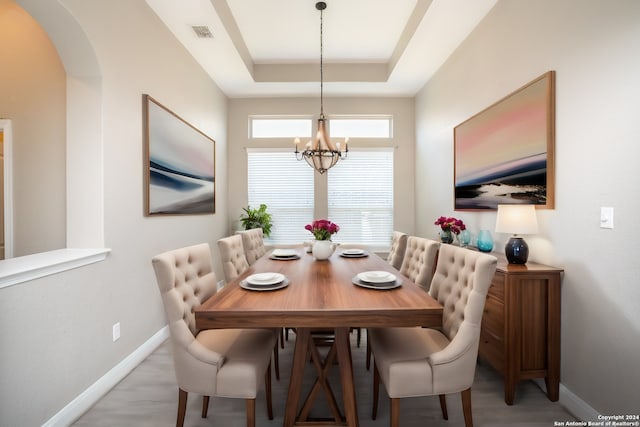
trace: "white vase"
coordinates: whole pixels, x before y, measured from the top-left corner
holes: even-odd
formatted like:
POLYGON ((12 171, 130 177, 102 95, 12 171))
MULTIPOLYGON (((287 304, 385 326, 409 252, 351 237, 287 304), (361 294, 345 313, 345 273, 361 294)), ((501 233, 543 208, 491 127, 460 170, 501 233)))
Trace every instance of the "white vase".
POLYGON ((333 253, 335 251, 336 245, 329 240, 317 240, 313 243, 312 250, 312 254, 316 260, 325 260, 329 258, 333 253))

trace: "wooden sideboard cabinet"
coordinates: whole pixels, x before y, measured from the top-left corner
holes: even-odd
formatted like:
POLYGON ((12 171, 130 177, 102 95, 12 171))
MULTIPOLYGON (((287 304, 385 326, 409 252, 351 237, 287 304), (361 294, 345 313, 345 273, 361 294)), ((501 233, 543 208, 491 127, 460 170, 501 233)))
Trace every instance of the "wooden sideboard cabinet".
POLYGON ((544 378, 548 397, 552 402, 559 399, 560 360, 561 275, 564 270, 531 262, 524 265, 508 264, 504 256, 493 254, 498 257, 497 269, 486 299, 481 329, 479 356, 502 374, 504 378, 505 403, 513 405, 517 383, 522 380, 544 378))

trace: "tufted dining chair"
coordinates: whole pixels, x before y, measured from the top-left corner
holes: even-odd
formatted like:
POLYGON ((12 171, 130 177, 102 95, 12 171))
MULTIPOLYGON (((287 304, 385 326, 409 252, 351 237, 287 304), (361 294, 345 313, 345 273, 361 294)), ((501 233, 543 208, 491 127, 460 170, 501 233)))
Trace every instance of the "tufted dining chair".
POLYGON ((382 381, 391 400, 391 427, 399 427, 400 399, 406 397, 439 395, 443 418, 448 419, 445 394, 461 392, 463 412, 466 427, 473 427, 471 404, 471 389, 474 379, 479 343, 481 321, 487 292, 495 272, 497 259, 490 255, 451 245, 441 245, 436 268, 429 292, 443 307, 442 329, 416 327, 402 328, 371 328, 368 336, 374 356, 373 412, 371 418, 376 419, 379 384, 382 381))
MULTIPOLYGON (((401 267, 399 269, 401 273, 428 292, 434 272, 440 242, 415 236, 406 236, 405 234, 406 239, 405 243, 406 247, 401 267)), ((370 370, 371 352, 371 348, 368 340, 367 342, 366 353, 366 369, 370 370)))
POLYGON ((268 416, 273 419, 271 396, 270 354, 276 343, 276 335, 270 329, 229 329, 197 330, 193 311, 216 292, 216 277, 213 273, 209 244, 201 244, 165 252, 152 258, 152 263, 164 306, 169 328, 175 372, 179 390, 176 427, 181 427, 184 423, 188 393, 203 394, 202 418, 207 417, 210 396, 246 399, 247 427, 255 427, 255 401, 260 381, 265 380, 268 416))
POLYGON ((217 241, 226 282, 230 282, 249 269, 249 264, 246 258, 244 248, 242 236, 239 233, 231 236, 222 238, 217 241))
MULTIPOLYGON (((254 229, 237 231, 236 234, 240 235, 242 239, 242 244, 244 249, 245 257, 249 266, 253 265, 259 258, 266 254, 266 248, 264 244, 264 236, 262 228, 256 228, 254 229)), ((285 332, 286 330, 288 340, 288 328, 281 328, 279 332, 279 339, 281 348, 284 348, 285 336, 285 332)), ((277 375, 279 380, 279 372, 276 370, 277 375)))
MULTIPOLYGON (((221 257, 225 279, 227 283, 235 279, 239 276, 247 271, 250 267, 246 259, 243 242, 243 238, 241 234, 236 234, 231 236, 219 239, 217 243, 221 257)), ((279 366, 279 356, 277 342, 274 351, 274 367, 276 379, 280 379, 279 366)), ((280 341, 282 342, 283 331, 279 331, 280 341)))
POLYGON ((249 265, 253 265, 257 259, 263 256, 266 252, 264 241, 263 230, 260 228, 251 229, 236 232, 241 235, 245 256, 249 265))
POLYGON ((408 236, 406 243, 406 249, 404 255, 402 264, 399 270, 404 275, 420 286, 428 293, 432 279, 436 263, 436 259, 441 242, 415 236, 408 236))
POLYGON ((392 237, 391 247, 386 261, 399 271, 402 264, 407 242, 408 236, 407 234, 398 231, 394 231, 392 237))

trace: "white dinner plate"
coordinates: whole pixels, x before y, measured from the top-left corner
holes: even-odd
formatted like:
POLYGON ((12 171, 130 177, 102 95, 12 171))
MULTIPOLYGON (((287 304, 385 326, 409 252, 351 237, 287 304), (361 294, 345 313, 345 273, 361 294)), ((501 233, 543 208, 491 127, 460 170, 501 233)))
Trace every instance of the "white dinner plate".
POLYGON ((396 280, 396 276, 391 273, 384 271, 368 271, 357 274, 357 278, 363 282, 380 284, 381 283, 388 283, 392 282, 396 280))
POLYGON ((342 251, 343 256, 344 255, 351 256, 362 255, 366 252, 365 251, 361 249, 346 249, 342 251))
POLYGON ((270 291, 284 288, 284 287, 288 286, 289 282, 286 278, 285 280, 279 283, 274 284, 270 285, 257 285, 251 284, 244 280, 240 282, 240 287, 247 290, 256 291, 270 291))
POLYGON ((281 256, 283 257, 271 255, 268 257, 273 260, 278 260, 282 261, 295 260, 299 259, 300 257, 297 253, 296 255, 288 256, 281 256))
POLYGON ((282 282, 285 280, 285 276, 283 274, 272 272, 267 272, 263 273, 259 273, 255 274, 249 276, 245 279, 248 284, 256 286, 268 286, 277 284, 282 282))
POLYGON ((347 250, 341 251, 339 255, 342 257, 349 258, 358 258, 367 257, 368 255, 369 254, 365 251, 361 250, 355 250, 351 249, 353 250, 347 250), (351 251, 358 251, 358 253, 355 253, 351 251))
POLYGON ((294 257, 298 255, 297 251, 293 249, 274 249, 271 255, 275 257, 282 258, 287 258, 294 257))
POLYGON ((357 275, 352 279, 352 283, 358 286, 371 289, 380 290, 385 290, 397 288, 402 286, 402 279, 396 279, 392 282, 376 283, 365 282, 359 279, 357 275))

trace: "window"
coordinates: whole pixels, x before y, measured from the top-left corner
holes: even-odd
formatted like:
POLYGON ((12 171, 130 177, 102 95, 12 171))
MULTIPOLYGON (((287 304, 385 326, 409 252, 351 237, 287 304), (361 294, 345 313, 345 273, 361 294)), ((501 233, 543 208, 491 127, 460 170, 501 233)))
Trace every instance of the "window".
POLYGON ((314 170, 308 166, 306 162, 296 161, 291 150, 262 149, 248 149, 248 202, 250 207, 258 207, 262 202, 268 206, 268 212, 272 214, 273 222, 271 235, 267 240, 272 244, 284 243, 282 244, 298 243, 309 239, 309 232, 304 229, 305 225, 313 220, 314 210, 314 170))
POLYGON ((370 245, 374 247, 388 247, 393 230, 393 148, 386 149, 351 150, 347 160, 341 161, 327 172, 328 186, 328 215, 331 220, 339 225, 341 229, 334 240, 341 242, 360 243, 370 245))
POLYGON ((348 117, 350 118, 333 117, 329 119, 329 129, 331 137, 344 138, 344 137, 373 138, 392 138, 392 116, 382 116, 380 117, 366 117, 358 118, 348 117))
MULTIPOLYGON (((248 202, 251 207, 257 207, 262 203, 266 204, 273 217, 272 235, 266 240, 273 244, 296 244, 309 239, 311 235, 303 227, 314 219, 325 217, 330 219, 342 228, 333 240, 337 242, 366 244, 376 251, 388 248, 393 230, 393 172, 394 152, 392 148, 353 148, 350 143, 351 149, 347 159, 340 161, 323 176, 318 175, 305 161, 296 161, 292 149, 248 148, 248 202), (314 194, 314 185, 319 185, 318 200, 314 194), (325 197, 325 181, 327 193, 325 197)), ((368 139, 392 137, 392 115, 376 115, 372 116, 339 116, 329 118, 330 132, 332 138, 350 137, 368 139)), ((290 116, 275 117, 254 116, 249 118, 250 138, 308 138, 312 132, 312 119, 290 116)))
POLYGON ((296 138, 294 137, 309 138, 312 134, 312 120, 309 118, 294 118, 286 117, 276 118, 254 117, 249 117, 249 126, 250 138, 296 138))

